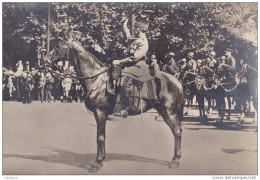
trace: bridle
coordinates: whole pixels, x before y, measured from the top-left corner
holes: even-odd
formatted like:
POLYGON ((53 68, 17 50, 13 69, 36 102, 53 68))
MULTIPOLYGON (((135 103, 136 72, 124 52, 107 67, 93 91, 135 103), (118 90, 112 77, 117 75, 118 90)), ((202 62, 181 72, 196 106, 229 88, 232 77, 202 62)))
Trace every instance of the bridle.
MULTIPOLYGON (((70 74, 72 73, 65 72, 67 71, 60 68, 60 67, 55 64, 55 62, 59 59, 56 54, 51 54, 51 58, 49 59, 55 59, 45 64, 44 65, 45 69, 47 67, 56 67, 63 75, 60 74, 56 72, 51 69, 46 69, 49 71, 57 77, 58 76, 62 77, 62 75, 65 79, 65 77, 78 79, 82 79, 84 80, 89 79, 93 79, 109 71, 110 71, 111 67, 108 67, 103 70, 100 72, 94 75, 90 76, 75 76, 70 74)), ((69 57, 68 52, 65 48, 69 48, 69 43, 68 41, 66 45, 61 45, 63 46, 67 46, 60 51, 66 53, 67 59, 71 59, 69 58, 68 57, 69 57)), ((97 63, 101 63, 101 64, 103 63, 99 62, 97 63)))

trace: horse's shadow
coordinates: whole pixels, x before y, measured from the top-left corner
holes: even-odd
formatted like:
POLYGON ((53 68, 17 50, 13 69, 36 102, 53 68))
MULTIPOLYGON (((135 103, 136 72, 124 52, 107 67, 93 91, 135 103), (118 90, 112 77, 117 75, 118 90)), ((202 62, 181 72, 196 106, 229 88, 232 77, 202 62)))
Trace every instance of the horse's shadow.
MULTIPOLYGON (((48 149, 53 153, 49 153, 49 155, 28 155, 8 154, 3 154, 3 158, 9 158, 13 157, 16 158, 20 158, 34 160, 39 160, 52 163, 57 163, 69 165, 78 167, 83 168, 91 172, 92 165, 95 161, 96 157, 96 153, 87 154, 83 154, 75 153, 68 151, 60 149, 50 148, 45 148, 48 149)), ((119 154, 111 153, 107 153, 104 162, 116 160, 123 161, 129 161, 142 162, 160 164, 165 166, 169 166, 169 162, 164 161, 160 160, 152 159, 134 155, 119 154)))

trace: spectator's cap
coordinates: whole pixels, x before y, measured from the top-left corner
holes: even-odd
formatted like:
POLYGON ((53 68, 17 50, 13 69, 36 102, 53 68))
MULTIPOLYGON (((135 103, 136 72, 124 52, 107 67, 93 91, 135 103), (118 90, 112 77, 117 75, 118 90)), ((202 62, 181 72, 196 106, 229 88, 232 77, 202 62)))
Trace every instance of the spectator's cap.
POLYGON ((143 30, 146 31, 147 31, 149 27, 149 23, 147 22, 139 22, 137 21, 134 26, 134 27, 138 27, 143 30))
POLYGON ((216 55, 215 51, 211 51, 209 55, 215 57, 216 55))
POLYGON ((193 59, 194 55, 194 52, 190 52, 186 55, 189 57, 192 57, 193 59))
POLYGON ((29 60, 28 62, 27 60, 25 64, 29 64, 29 60))
POLYGON ((197 62, 199 64, 201 64, 203 61, 200 59, 198 59, 197 62))
POLYGON ((221 60, 225 60, 226 59, 225 56, 221 56, 220 59, 221 60))
POLYGON ((168 56, 174 56, 176 55, 172 52, 168 53, 168 56))
POLYGON ((35 71, 35 68, 31 68, 31 71, 35 71))
POLYGON ((19 60, 18 63, 22 63, 22 60, 19 60))
POLYGON ((229 52, 233 53, 233 50, 229 48, 228 48, 223 52, 227 53, 225 52, 229 52))
POLYGON ((178 62, 182 64, 186 63, 187 59, 186 61, 186 58, 183 58, 178 62))
POLYGON ((153 53, 153 55, 151 55, 151 59, 156 59, 156 57, 153 53))

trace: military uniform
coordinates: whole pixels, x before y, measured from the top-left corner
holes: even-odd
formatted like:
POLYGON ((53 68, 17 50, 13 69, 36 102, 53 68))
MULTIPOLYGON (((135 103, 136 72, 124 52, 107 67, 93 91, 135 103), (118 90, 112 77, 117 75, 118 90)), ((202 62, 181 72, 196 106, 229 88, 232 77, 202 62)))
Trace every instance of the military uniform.
POLYGON ((190 59, 187 64, 187 70, 191 72, 195 72, 197 68, 197 64, 195 60, 194 59, 190 59))
POLYGON ((120 61, 120 65, 123 66, 131 66, 135 65, 138 66, 138 63, 143 60, 145 60, 145 57, 147 53, 148 49, 148 41, 146 37, 147 36, 143 36, 138 38, 133 38, 130 33, 128 28, 124 28, 124 32, 126 36, 126 38, 128 42, 132 42, 129 48, 129 55, 128 57, 121 60, 120 61))

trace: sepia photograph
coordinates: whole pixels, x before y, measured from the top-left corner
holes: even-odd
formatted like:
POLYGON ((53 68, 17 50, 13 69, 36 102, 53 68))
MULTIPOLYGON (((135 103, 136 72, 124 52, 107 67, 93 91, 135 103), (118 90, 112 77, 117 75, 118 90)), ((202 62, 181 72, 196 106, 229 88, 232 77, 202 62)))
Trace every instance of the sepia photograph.
POLYGON ((256 179, 258 172, 258 2, 72 2, 44 2, 2 2, 2 175, 9 177, 24 175, 169 175, 180 175, 231 176, 242 176, 248 179, 256 179))

